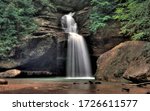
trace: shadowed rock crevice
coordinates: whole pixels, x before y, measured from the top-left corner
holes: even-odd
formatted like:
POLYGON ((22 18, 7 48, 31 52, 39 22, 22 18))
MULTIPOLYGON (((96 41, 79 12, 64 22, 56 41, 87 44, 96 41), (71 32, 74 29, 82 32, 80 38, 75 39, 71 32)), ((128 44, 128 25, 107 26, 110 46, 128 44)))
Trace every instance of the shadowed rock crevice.
POLYGON ((90 0, 51 0, 55 5, 58 11, 62 13, 68 13, 73 11, 77 11, 81 10, 85 7, 90 5, 90 0))
POLYGON ((65 59, 66 55, 66 42, 59 43, 55 42, 53 42, 53 43, 49 49, 41 56, 35 59, 31 59, 30 61, 25 64, 21 65, 22 66, 16 67, 22 70, 37 71, 47 71, 51 72, 55 74, 56 73, 65 74, 65 66, 66 68, 65 64, 66 58, 65 59))

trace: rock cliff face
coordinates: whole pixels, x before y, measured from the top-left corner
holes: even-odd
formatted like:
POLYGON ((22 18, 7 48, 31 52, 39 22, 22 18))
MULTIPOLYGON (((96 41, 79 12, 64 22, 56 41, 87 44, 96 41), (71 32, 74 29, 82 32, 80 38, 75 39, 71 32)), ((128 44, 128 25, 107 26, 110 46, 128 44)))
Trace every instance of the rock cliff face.
POLYGON ((94 74, 96 71, 97 67, 96 62, 99 56, 104 53, 110 50, 114 47, 122 42, 126 41, 127 40, 129 39, 127 38, 121 37, 123 36, 119 33, 120 31, 120 23, 115 21, 111 21, 103 28, 99 29, 96 33, 91 35, 86 38, 89 48, 89 49, 91 56, 92 63, 93 69, 92 67, 94 74))
POLYGON ((126 42, 122 43, 111 50, 105 53, 100 56, 97 62, 97 66, 98 66, 96 74, 96 78, 99 79, 110 81, 116 81, 121 79, 122 78, 135 82, 142 82, 149 81, 150 79, 150 46, 149 48, 150 44, 149 42, 131 41, 126 42))
MULTIPOLYGON (((61 16, 71 11, 78 11, 83 10, 83 12, 82 13, 87 14, 90 8, 84 9, 90 2, 90 0, 78 0, 74 1, 70 0, 52 0, 52 1, 57 9, 57 11, 49 12, 47 10, 43 10, 36 15, 35 20, 39 25, 39 26, 38 30, 31 35, 29 35, 22 40, 22 44, 17 47, 14 49, 12 51, 9 58, 7 58, 4 60, 0 60, 0 67, 1 71, 4 70, 16 68, 21 70, 28 71, 48 71, 59 75, 60 76, 65 74, 66 66, 66 59, 67 41, 67 37, 66 35, 61 28, 60 21, 61 16)), ((84 21, 81 22, 80 25, 84 24, 84 21)), ((77 15, 80 15, 81 13, 77 13, 77 15)), ((81 17, 84 18, 84 17, 85 16, 81 17)))
POLYGON ((51 0, 54 4, 57 9, 57 11, 48 12, 47 10, 43 10, 39 12, 35 18, 35 20, 39 25, 39 26, 38 30, 31 35, 29 35, 22 40, 22 44, 14 49, 10 55, 10 57, 5 60, 0 60, 0 70, 4 70, 17 68, 17 69, 25 71, 48 71, 52 73, 53 74, 57 74, 60 76, 65 75, 66 67, 66 61, 67 41, 67 37, 66 35, 61 28, 60 19, 64 14, 71 12, 76 12, 75 16, 74 16, 76 21, 78 24, 78 30, 81 35, 83 35, 87 43, 91 57, 91 59, 93 70, 93 75, 95 72, 97 67, 96 64, 97 58, 103 53, 109 50, 120 43, 121 42, 125 41, 125 39, 123 39, 119 33, 120 27, 119 23, 111 21, 107 26, 102 29, 101 29, 95 34, 92 33, 89 29, 89 21, 90 23, 89 17, 91 10, 90 4, 90 0, 51 0))
POLYGON ((58 11, 66 13, 65 12, 77 11, 82 10, 82 9, 90 4, 90 0, 51 0, 56 6, 58 10, 58 11))
POLYGON ((121 34, 119 33, 120 31, 120 23, 115 21, 111 21, 103 28, 98 30, 96 34, 92 35, 94 36, 90 38, 90 43, 91 43, 90 45, 93 52, 93 55, 98 57, 102 54, 111 49, 122 42, 126 41, 127 39, 128 38, 123 38, 121 34))

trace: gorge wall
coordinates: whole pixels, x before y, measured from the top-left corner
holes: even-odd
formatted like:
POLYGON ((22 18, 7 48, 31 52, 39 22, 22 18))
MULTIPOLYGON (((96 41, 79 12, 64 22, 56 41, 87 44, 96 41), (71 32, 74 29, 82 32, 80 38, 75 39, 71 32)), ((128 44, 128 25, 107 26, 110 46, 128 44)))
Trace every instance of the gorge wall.
POLYGON ((56 8, 58 10, 49 12, 47 10, 43 10, 35 17, 35 21, 39 24, 39 27, 37 31, 36 31, 32 34, 27 36, 22 39, 22 44, 13 49, 8 58, 1 60, 0 61, 0 69, 1 71, 15 68, 24 71, 48 71, 52 73, 53 74, 58 74, 59 76, 63 76, 65 75, 66 67, 66 62, 67 40, 67 36, 63 31, 61 28, 60 19, 63 15, 68 13, 71 12, 76 12, 75 16, 74 16, 79 28, 79 33, 84 36, 88 46, 91 58, 93 73, 94 74, 95 73, 97 68, 96 63, 98 57, 102 54, 106 52, 114 47, 120 43, 126 40, 127 39, 122 38, 120 34, 119 35, 120 28, 120 24, 116 22, 113 21, 109 22, 107 26, 102 29, 98 30, 97 33, 94 34, 88 29, 90 20, 89 18, 91 10, 90 1, 91 0, 51 0, 56 8))

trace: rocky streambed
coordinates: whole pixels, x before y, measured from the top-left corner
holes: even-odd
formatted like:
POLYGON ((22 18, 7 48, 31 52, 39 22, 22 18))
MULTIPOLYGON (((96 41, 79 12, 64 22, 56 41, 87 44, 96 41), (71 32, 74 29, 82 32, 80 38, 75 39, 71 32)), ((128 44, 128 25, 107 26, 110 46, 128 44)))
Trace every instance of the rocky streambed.
POLYGON ((3 94, 149 94, 150 92, 150 84, 135 84, 124 82, 104 82, 89 80, 70 80, 62 78, 53 78, 35 79, 31 78, 33 79, 6 79, 8 82, 8 84, 6 84, 0 85, 0 93, 3 94))

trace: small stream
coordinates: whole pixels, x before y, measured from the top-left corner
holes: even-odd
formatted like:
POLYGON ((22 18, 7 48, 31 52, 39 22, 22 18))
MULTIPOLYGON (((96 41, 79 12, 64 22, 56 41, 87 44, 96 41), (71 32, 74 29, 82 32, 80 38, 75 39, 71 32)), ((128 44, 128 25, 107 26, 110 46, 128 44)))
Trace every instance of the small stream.
POLYGON ((7 80, 9 84, 7 85, 1 85, 0 88, 0 93, 5 94, 145 94, 150 92, 150 85, 142 86, 144 87, 139 87, 135 84, 124 83, 120 82, 105 82, 95 81, 92 79, 70 79, 62 78, 56 77, 58 78, 33 78, 15 79, 7 79, 7 80))

